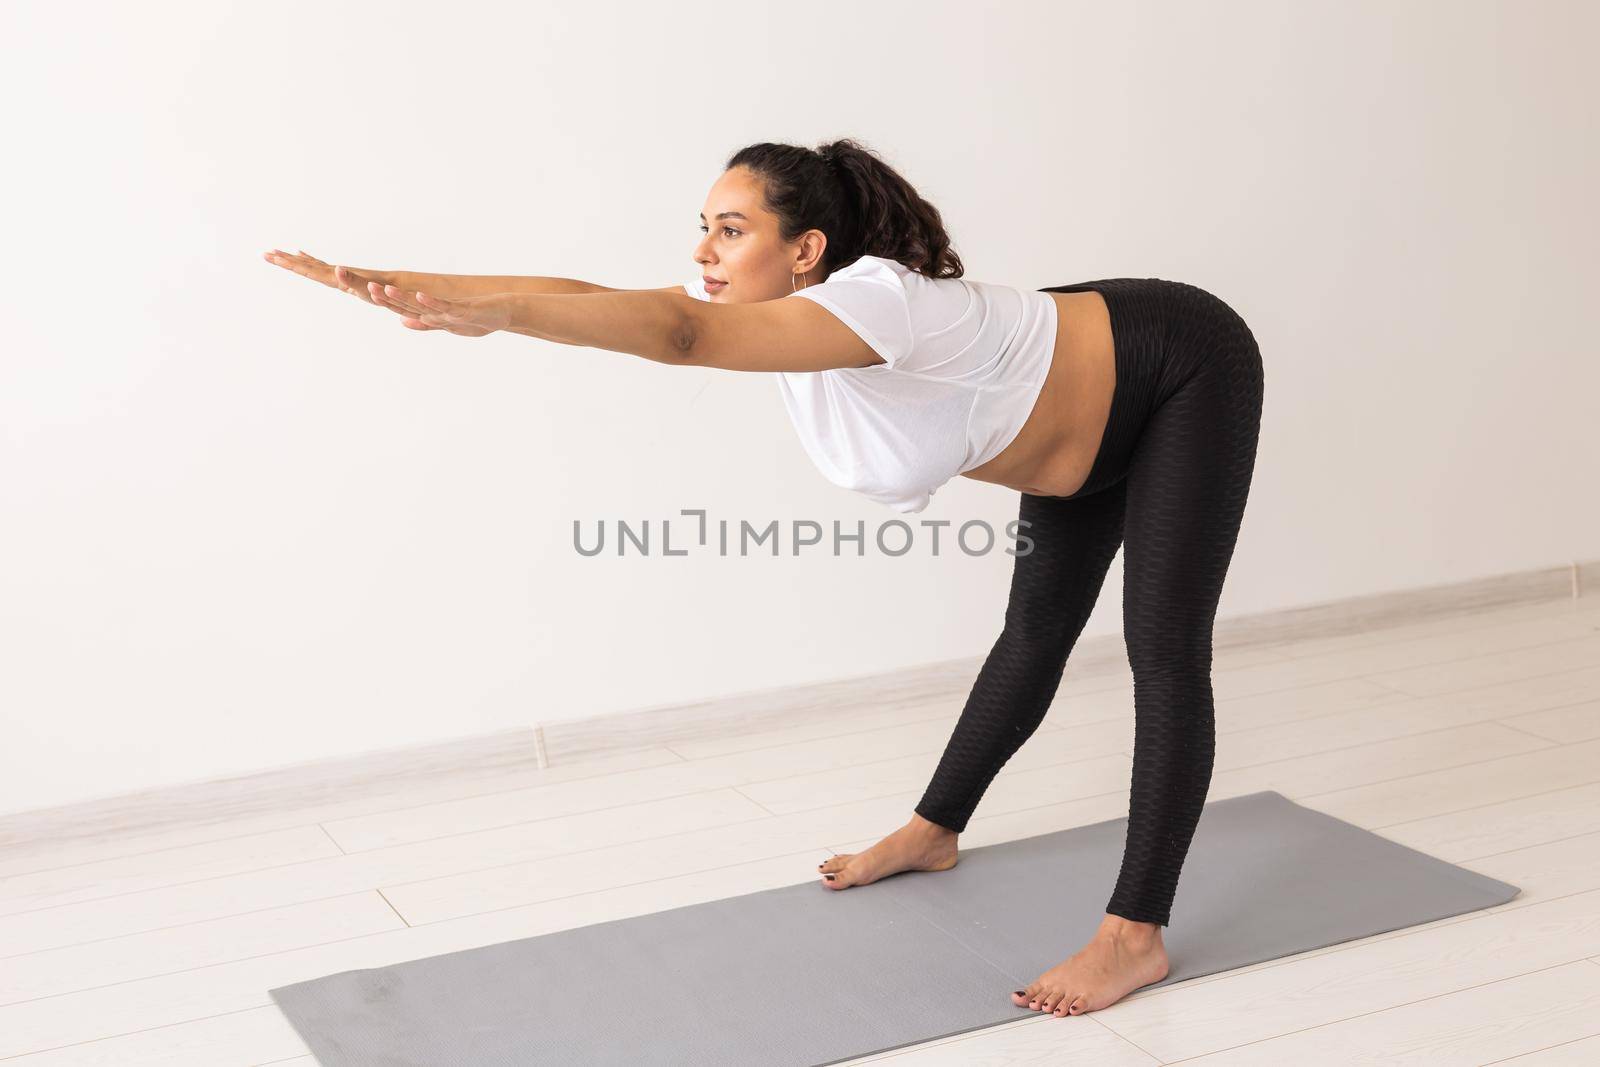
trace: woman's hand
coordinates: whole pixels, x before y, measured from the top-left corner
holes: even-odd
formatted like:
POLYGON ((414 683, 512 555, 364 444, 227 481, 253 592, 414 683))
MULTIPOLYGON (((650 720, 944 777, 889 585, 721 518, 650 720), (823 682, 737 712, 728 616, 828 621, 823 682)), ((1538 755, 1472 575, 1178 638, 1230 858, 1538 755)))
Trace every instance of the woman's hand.
POLYGON ((515 294, 501 293, 471 297, 447 299, 420 292, 406 292, 393 285, 383 285, 373 282, 368 289, 376 302, 401 315, 403 325, 416 330, 443 329, 461 336, 482 336, 507 328, 511 322, 511 301, 515 294))
POLYGON ((370 304, 381 306, 371 294, 370 283, 386 284, 392 280, 386 272, 366 270, 328 264, 302 251, 292 256, 277 249, 263 255, 267 261, 325 285, 353 295, 370 304))
POLYGON ((402 315, 402 322, 409 328, 422 331, 440 329, 463 336, 478 337, 506 328, 510 322, 509 294, 446 300, 420 293, 405 293, 391 283, 391 273, 329 264, 301 251, 294 256, 276 249, 263 255, 267 261, 325 285, 357 297, 370 305, 389 309, 402 315))

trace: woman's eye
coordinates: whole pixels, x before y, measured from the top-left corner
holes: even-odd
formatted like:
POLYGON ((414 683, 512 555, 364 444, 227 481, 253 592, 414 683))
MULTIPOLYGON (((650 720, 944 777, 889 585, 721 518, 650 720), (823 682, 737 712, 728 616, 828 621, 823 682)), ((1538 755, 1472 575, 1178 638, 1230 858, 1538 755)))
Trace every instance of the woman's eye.
MULTIPOLYGON (((721 231, 725 234, 737 234, 741 232, 731 227, 723 227, 721 231)), ((707 226, 701 225, 699 228, 702 233, 708 232, 707 226)))

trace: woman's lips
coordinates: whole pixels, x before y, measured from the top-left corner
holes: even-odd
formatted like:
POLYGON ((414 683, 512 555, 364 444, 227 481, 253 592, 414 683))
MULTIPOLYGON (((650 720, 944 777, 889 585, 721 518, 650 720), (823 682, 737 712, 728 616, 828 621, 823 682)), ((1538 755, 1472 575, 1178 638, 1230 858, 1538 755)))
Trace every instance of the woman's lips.
POLYGON ((722 282, 705 280, 704 283, 707 293, 717 291, 726 286, 727 282, 722 282))

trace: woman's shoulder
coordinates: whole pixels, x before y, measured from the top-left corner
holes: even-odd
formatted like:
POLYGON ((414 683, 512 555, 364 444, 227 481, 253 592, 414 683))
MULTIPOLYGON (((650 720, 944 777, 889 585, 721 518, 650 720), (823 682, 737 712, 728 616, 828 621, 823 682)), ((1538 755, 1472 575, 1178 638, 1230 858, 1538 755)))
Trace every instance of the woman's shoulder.
POLYGON ((910 267, 892 258, 863 254, 849 264, 836 269, 835 273, 866 273, 886 271, 902 277, 916 272, 910 267))
POLYGON ((895 259, 871 255, 862 255, 850 263, 835 269, 828 279, 839 278, 877 276, 886 279, 892 277, 898 280, 908 289, 949 291, 964 290, 971 281, 964 277, 932 277, 895 259))

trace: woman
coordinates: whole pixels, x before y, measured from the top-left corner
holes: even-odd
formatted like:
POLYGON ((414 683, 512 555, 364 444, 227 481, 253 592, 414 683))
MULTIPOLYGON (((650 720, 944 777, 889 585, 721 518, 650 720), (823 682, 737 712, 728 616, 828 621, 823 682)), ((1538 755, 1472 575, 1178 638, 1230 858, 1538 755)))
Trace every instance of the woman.
POLYGON ((1099 929, 1086 946, 1012 995, 1013 1003, 1060 1016, 1095 1011, 1168 974, 1162 934, 1214 767, 1211 630, 1252 477, 1262 406, 1263 368, 1256 342, 1243 320, 1221 300, 1191 285, 1159 279, 1107 279, 1029 291, 965 280, 937 210, 873 153, 847 139, 821 149, 762 143, 736 152, 707 197, 695 257, 704 277, 686 286, 628 292, 565 279, 423 275, 354 270, 275 252, 268 259, 398 313, 407 327, 479 336, 500 329, 677 364, 773 372, 807 452, 828 477, 905 512, 921 511, 940 484, 957 474, 1019 490, 1021 530, 1032 543, 1016 555, 1003 630, 989 653, 930 783, 907 823, 863 853, 839 855, 821 865, 825 885, 842 890, 906 870, 946 870, 957 863, 956 840, 993 777, 1042 721, 1118 547, 1125 544, 1124 633, 1135 689, 1135 733, 1129 818, 1120 873, 1099 929))

